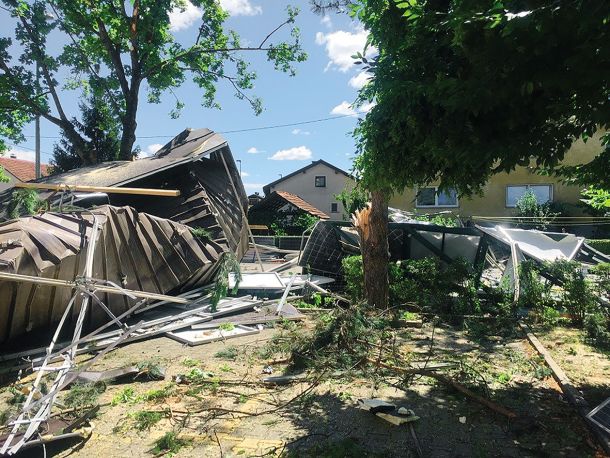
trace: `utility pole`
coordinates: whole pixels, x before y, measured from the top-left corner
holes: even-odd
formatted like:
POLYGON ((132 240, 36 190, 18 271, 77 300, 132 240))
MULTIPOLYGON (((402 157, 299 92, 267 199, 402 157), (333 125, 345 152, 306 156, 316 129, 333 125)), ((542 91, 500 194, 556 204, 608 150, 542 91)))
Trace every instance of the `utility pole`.
MULTIPOLYGON (((40 139, 40 115, 37 114, 35 118, 35 174, 37 180, 41 177, 41 162, 40 139)), ((39 60, 42 53, 40 49, 36 59, 36 81, 37 91, 40 87, 40 67, 39 60)), ((45 20, 51 20, 56 19, 54 15, 50 13, 45 11, 45 20)))
MULTIPOLYGON (((37 179, 41 177, 41 169, 40 134, 40 116, 37 114, 35 118, 35 175, 37 179)), ((39 86, 39 64, 37 59, 36 64, 36 82, 38 88, 39 86)))

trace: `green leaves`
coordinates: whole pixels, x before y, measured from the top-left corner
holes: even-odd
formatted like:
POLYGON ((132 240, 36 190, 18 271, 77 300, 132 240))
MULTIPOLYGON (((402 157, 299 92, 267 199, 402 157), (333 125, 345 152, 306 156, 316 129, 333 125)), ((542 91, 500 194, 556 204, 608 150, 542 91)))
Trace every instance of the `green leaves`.
MULTIPOLYGON (((262 112, 262 101, 251 93, 257 75, 248 68, 249 54, 256 53, 264 54, 275 69, 292 75, 296 72, 294 64, 305 61, 307 57, 300 42, 300 29, 294 25, 299 12, 298 8, 286 7, 286 20, 266 33, 261 31, 259 45, 243 46, 237 32, 225 29, 225 21, 229 16, 217 0, 196 0, 191 2, 201 14, 195 39, 188 44, 176 39, 169 15, 175 8, 184 9, 187 5, 186 0, 162 0, 102 1, 76 0, 30 1, 0 0, 10 12, 15 24, 12 38, 0 38, 0 136, 18 141, 21 128, 37 113, 62 129, 74 147, 74 153, 84 161, 91 161, 93 156, 89 152, 92 139, 79 130, 74 114, 66 112, 62 102, 63 92, 77 92, 80 97, 103 97, 110 110, 109 114, 121 128, 120 159, 132 158, 141 86, 146 85, 148 103, 159 103, 166 92, 174 90, 190 79, 199 87, 202 106, 220 108, 215 96, 219 87, 233 89, 237 98, 248 101, 256 115, 262 112), (64 45, 56 53, 56 46, 47 46, 52 31, 54 40, 64 45), (8 49, 16 44, 21 53, 13 56, 8 49), (40 67, 40 81, 36 77, 36 66, 40 67)), ((177 118, 186 106, 184 101, 178 100, 168 114, 172 118, 177 118)), ((6 146, 0 141, 0 150, 6 146)))
MULTIPOLYGON (((603 19, 608 13, 607 1, 595 0, 557 5, 551 0, 540 2, 531 10, 517 0, 478 2, 430 2, 422 0, 358 0, 352 11, 363 23, 369 34, 370 43, 379 50, 378 56, 368 62, 373 79, 359 92, 358 103, 377 102, 375 106, 359 124, 355 131, 359 154, 356 164, 368 189, 391 188, 399 193, 406 187, 420 186, 439 180, 442 188, 454 187, 462 195, 478 194, 493 173, 509 172, 535 155, 538 167, 557 168, 574 139, 610 127, 610 91, 604 74, 610 71, 610 38, 603 19)), ((595 183, 607 190, 610 152, 600 150, 601 156, 588 166, 571 169, 573 179, 595 183)), ((354 55, 364 65, 361 55, 354 55)))

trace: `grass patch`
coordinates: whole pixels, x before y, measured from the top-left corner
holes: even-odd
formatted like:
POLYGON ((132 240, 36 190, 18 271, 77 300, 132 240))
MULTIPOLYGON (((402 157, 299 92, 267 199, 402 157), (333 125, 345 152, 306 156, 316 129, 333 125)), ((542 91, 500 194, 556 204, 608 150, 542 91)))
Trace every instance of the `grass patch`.
POLYGON ((171 431, 165 433, 162 437, 156 440, 152 449, 152 453, 156 455, 165 454, 170 454, 174 455, 180 451, 180 449, 191 444, 190 440, 179 438, 175 432, 171 431))
POLYGON ((160 389, 153 389, 146 392, 142 397, 145 401, 152 402, 160 402, 164 400, 168 397, 174 394, 175 390, 175 384, 171 383, 160 389))
POLYGON ((231 360, 235 360, 237 357, 239 353, 238 349, 234 346, 230 346, 228 347, 223 349, 216 352, 214 356, 215 358, 231 360))
POLYGON ((63 400, 66 407, 75 408, 95 405, 99 397, 106 389, 106 384, 102 382, 95 382, 97 383, 73 384, 63 400))
POLYGON ((225 372, 233 372, 233 370, 227 363, 223 364, 219 367, 220 371, 225 372))
POLYGON ((131 414, 130 415, 134 422, 134 427, 140 431, 149 430, 155 425, 162 419, 167 416, 167 412, 153 411, 141 410, 143 411, 138 411, 131 414))
POLYGON ((200 362, 201 361, 192 358, 186 357, 182 362, 182 364, 186 367, 195 367, 199 366, 200 362))
POLYGON ((132 404, 138 401, 138 398, 133 388, 131 387, 126 387, 121 390, 113 397, 112 401, 112 405, 125 404, 132 404))

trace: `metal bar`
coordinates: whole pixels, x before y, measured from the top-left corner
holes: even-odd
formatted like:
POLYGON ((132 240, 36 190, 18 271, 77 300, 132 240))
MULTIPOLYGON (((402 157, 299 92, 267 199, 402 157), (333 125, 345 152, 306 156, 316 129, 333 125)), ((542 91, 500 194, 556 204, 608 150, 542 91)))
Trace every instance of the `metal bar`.
POLYGON ((45 183, 16 182, 13 187, 22 188, 47 190, 62 191, 89 192, 98 192, 120 194, 147 195, 169 197, 177 197, 181 195, 180 190, 169 190, 145 188, 113 187, 94 186, 82 185, 75 185, 63 183, 59 184, 45 183))
MULTIPOLYGON (((95 278, 89 283, 95 290, 112 294, 130 294, 135 297, 148 299, 161 300, 181 304, 188 304, 192 301, 178 297, 161 294, 126 289, 118 290, 114 287, 97 284, 95 278)), ((65 280, 59 280, 48 278, 10 273, 0 273, 0 279, 9 280, 20 282, 27 282, 53 286, 75 288, 79 286, 77 282, 65 280)))
POLYGON ((296 278, 297 274, 296 273, 291 276, 291 277, 288 283, 280 301, 277 307, 276 311, 278 315, 280 314, 285 303, 291 288, 296 278))

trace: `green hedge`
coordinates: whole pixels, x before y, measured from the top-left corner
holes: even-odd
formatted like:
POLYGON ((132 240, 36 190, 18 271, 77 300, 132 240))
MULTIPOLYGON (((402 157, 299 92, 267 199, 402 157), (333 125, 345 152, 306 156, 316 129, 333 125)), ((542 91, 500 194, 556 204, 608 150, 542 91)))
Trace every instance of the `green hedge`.
POLYGON ((605 254, 606 254, 610 255, 610 239, 590 239, 592 240, 587 240, 586 243, 593 248, 605 254))

